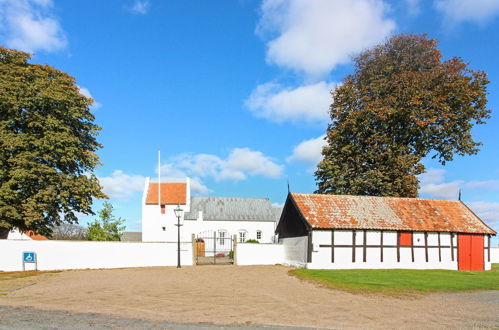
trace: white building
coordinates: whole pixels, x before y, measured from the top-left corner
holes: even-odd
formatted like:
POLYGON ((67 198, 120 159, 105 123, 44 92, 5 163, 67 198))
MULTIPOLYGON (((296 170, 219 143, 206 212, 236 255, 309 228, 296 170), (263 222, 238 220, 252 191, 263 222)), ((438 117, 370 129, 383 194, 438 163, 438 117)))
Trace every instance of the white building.
POLYGON ((181 220, 181 241, 191 241, 193 233, 196 237, 206 238, 214 236, 218 238, 218 243, 224 244, 224 239, 237 235, 238 242, 244 242, 250 239, 256 240, 262 243, 270 243, 275 241, 275 235, 276 223, 283 208, 273 207, 268 198, 205 197, 191 197, 189 179, 184 182, 161 182, 159 193, 157 182, 151 182, 148 177, 145 184, 142 202, 142 242, 177 242, 177 219, 173 210, 179 205, 184 211, 181 220), (159 194, 161 202, 157 203, 159 194))
POLYGON ((465 204, 460 201, 364 196, 303 194, 290 193, 287 199, 277 229, 279 240, 284 246, 285 264, 314 269, 369 269, 386 268, 471 270, 491 270, 491 250, 490 237, 497 234, 475 215, 465 204))

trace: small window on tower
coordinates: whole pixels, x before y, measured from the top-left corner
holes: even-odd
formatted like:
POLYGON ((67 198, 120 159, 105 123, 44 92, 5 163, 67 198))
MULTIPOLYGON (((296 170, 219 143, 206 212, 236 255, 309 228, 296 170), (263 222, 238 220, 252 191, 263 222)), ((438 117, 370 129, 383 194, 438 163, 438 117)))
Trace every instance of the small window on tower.
POLYGON ((162 227, 162 230, 165 231, 166 231, 166 227, 162 227))

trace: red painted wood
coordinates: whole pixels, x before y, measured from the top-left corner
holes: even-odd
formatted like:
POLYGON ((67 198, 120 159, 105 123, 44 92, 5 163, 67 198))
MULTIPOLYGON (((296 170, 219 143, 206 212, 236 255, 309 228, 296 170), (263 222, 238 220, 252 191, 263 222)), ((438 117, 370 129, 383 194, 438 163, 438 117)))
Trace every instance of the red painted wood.
POLYGON ((458 247, 459 245, 458 254, 458 270, 471 270, 471 235, 467 234, 458 234, 458 247))
POLYGON ((471 270, 484 270, 484 236, 482 235, 472 235, 471 240, 471 270))
POLYGON ((399 242, 400 246, 411 246, 412 244, 412 232, 399 232, 399 242))
POLYGON ((459 234, 458 237, 459 244, 458 257, 458 269, 460 270, 473 271, 484 270, 484 239, 483 235, 459 234))

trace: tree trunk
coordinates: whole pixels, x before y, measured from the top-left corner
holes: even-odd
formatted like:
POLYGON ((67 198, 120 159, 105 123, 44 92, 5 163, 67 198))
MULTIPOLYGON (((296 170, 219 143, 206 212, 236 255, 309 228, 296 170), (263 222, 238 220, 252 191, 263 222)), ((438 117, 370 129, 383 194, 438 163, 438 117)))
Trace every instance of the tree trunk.
POLYGON ((11 230, 6 228, 0 227, 0 239, 7 239, 8 235, 10 231, 11 230))

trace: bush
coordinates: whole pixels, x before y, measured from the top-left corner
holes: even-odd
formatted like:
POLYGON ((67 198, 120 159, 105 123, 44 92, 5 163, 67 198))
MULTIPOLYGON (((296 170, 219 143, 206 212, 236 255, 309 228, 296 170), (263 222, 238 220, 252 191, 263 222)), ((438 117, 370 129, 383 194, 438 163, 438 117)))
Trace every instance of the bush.
POLYGON ((255 239, 249 239, 244 242, 245 243, 259 243, 259 241, 255 239))

